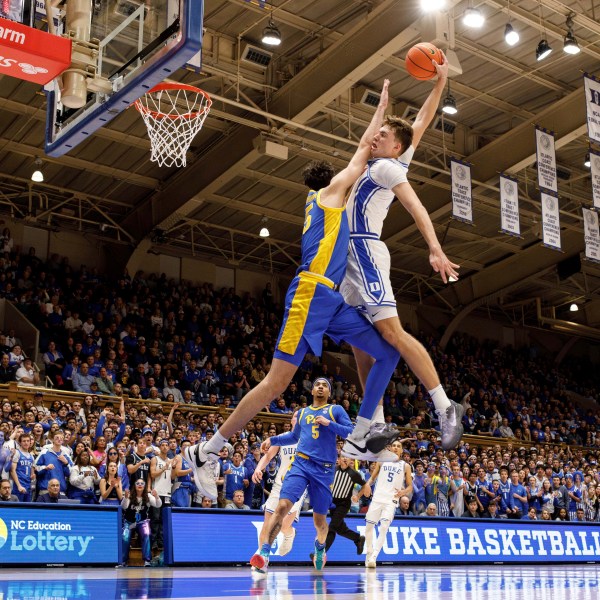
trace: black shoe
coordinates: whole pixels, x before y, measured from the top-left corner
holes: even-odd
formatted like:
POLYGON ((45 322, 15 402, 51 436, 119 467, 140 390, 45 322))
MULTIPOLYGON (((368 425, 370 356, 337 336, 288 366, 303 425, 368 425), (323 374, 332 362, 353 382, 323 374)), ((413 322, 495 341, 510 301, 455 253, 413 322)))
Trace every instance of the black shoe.
POLYGON ((361 535, 359 539, 356 543, 357 549, 357 554, 360 555, 363 553, 365 543, 366 539, 365 536, 361 535))

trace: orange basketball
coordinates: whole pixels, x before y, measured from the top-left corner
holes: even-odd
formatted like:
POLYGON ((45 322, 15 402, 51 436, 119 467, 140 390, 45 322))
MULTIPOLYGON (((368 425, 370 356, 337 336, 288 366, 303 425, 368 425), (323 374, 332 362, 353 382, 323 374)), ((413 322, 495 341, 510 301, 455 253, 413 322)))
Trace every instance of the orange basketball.
POLYGON ((424 42, 415 45, 409 49, 405 60, 407 70, 411 76, 419 80, 428 80, 436 76, 437 72, 432 62, 434 59, 439 65, 442 61, 442 53, 437 47, 430 43, 424 42))

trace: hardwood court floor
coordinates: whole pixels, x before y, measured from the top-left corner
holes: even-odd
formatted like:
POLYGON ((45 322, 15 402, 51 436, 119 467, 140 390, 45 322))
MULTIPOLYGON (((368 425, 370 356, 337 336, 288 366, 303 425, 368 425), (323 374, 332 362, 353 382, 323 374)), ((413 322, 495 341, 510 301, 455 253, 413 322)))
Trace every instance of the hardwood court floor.
POLYGON ((598 600, 600 596, 600 565, 519 566, 482 566, 425 567, 386 566, 367 571, 363 566, 327 567, 320 575, 307 567, 274 567, 267 576, 253 577, 248 569, 239 567, 183 568, 132 568, 120 569, 102 568, 0 569, 0 597, 4 600, 74 600, 201 599, 205 600, 227 598, 234 600, 249 598, 264 600, 520 600, 598 600))

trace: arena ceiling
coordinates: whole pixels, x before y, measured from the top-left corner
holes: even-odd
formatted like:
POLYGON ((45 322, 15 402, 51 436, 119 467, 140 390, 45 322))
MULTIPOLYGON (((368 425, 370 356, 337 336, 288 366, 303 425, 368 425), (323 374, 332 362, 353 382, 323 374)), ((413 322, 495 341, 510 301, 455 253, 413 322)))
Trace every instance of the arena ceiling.
MULTIPOLYGON (((418 82, 405 73, 404 58, 409 47, 421 40, 423 14, 417 0, 275 0, 265 8, 247 0, 206 0, 202 72, 180 69, 172 79, 199 86, 213 95, 214 104, 204 127, 191 146, 187 168, 159 168, 149 160, 149 143, 143 122, 133 108, 126 111, 70 153, 57 159, 44 156, 45 96, 37 86, 2 76, 0 88, 0 212, 41 227, 78 230, 105 242, 127 256, 140 244, 149 251, 202 258, 215 263, 269 271, 289 278, 297 266, 305 190, 298 175, 306 161, 323 157, 343 167, 373 112, 361 101, 364 90, 379 90, 383 78, 389 78, 394 113, 412 117, 430 92, 431 82, 418 82), (248 45, 265 52, 259 38, 271 15, 284 39, 263 68, 245 59, 248 45), (269 157, 260 147, 266 139, 287 148, 288 160, 269 157), (45 183, 30 185, 34 156, 43 158, 45 183), (265 223, 272 235, 264 240, 257 235, 265 223)), ((559 275, 556 264, 582 254, 584 246, 581 206, 591 206, 590 171, 582 165, 588 149, 582 71, 599 74, 600 30, 594 0, 575 1, 490 0, 475 3, 487 19, 481 30, 467 29, 460 19, 472 0, 451 3, 447 17, 454 25, 454 49, 464 72, 450 80, 460 111, 451 119, 439 117, 424 136, 411 167, 410 180, 428 210, 447 254, 461 266, 461 280, 448 286, 429 268, 427 250, 409 215, 395 202, 382 235, 392 254, 392 277, 399 301, 434 306, 454 314, 471 310, 493 310, 510 321, 520 321, 536 313, 535 297, 541 299, 542 314, 559 317, 573 300, 584 305, 573 320, 595 326, 600 319, 595 307, 600 297, 600 269, 584 260, 559 275), (540 237, 540 199, 536 184, 534 123, 556 132, 563 253, 543 248, 540 237), (449 157, 460 157, 473 163, 474 226, 451 219, 449 157), (498 177, 500 172, 511 172, 519 181, 522 238, 509 237, 500 232, 498 177), (569 14, 582 52, 573 57, 561 50, 569 14), (535 48, 543 35, 555 50, 548 59, 536 63, 535 48), (508 15, 521 40, 512 48, 503 41, 508 15)))

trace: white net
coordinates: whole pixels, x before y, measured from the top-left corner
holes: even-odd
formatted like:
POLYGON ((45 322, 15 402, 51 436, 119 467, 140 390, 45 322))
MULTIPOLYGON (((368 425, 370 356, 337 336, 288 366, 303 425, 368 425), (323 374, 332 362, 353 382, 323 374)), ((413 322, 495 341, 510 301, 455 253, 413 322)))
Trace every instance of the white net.
POLYGON ((186 155, 192 141, 202 126, 212 103, 211 98, 205 92, 191 86, 168 84, 161 84, 148 92, 135 102, 135 106, 142 116, 147 127, 151 143, 151 161, 155 162, 160 166, 169 166, 186 167, 186 155))

